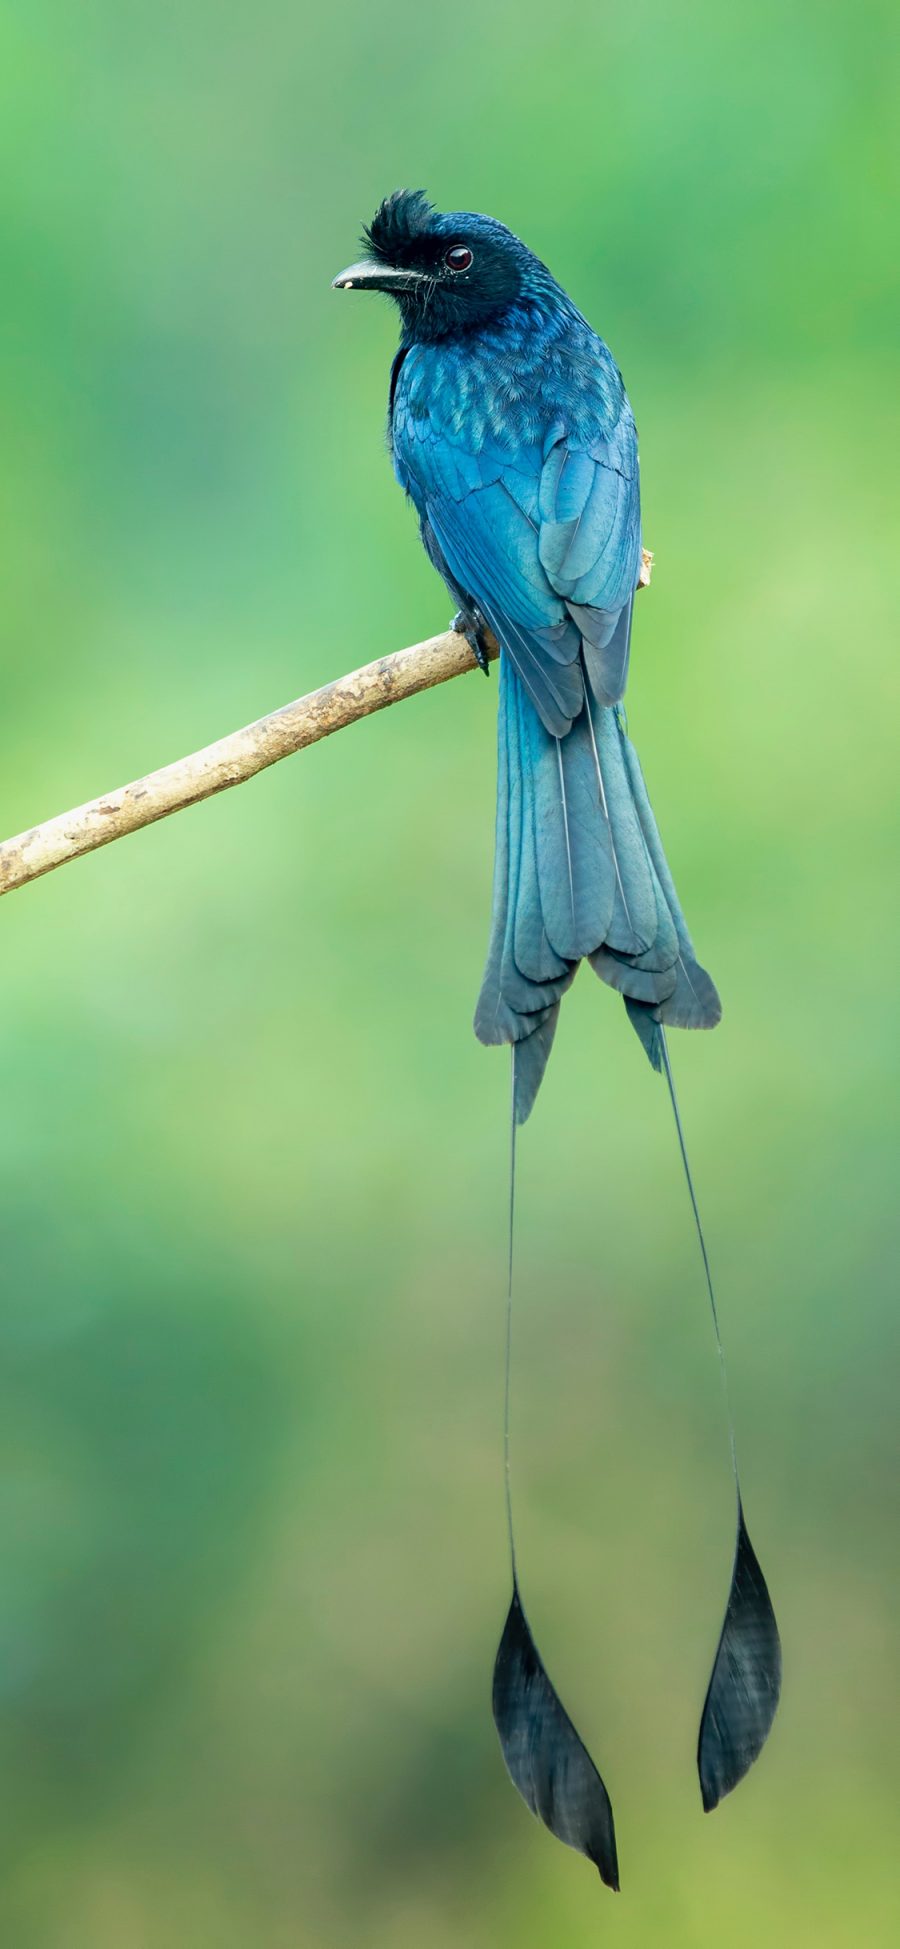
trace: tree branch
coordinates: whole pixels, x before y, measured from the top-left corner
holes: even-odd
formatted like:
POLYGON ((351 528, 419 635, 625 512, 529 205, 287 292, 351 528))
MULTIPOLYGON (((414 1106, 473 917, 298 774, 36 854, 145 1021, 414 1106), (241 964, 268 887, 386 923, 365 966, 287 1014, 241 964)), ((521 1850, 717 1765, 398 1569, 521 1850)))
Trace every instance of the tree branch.
MULTIPOLYGON (((93 850, 244 781, 283 758, 378 710, 477 667, 465 636, 449 631, 370 663, 178 761, 0 843, 0 897, 93 850)), ((640 586, 649 582, 651 558, 645 550, 640 586)), ((492 639, 489 655, 499 654, 492 639)))

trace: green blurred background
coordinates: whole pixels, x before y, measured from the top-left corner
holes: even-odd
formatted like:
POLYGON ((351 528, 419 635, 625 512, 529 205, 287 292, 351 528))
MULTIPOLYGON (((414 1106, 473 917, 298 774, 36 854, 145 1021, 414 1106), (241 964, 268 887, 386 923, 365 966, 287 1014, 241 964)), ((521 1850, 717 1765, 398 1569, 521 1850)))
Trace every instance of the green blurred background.
POLYGON ((731 1490, 710 1326, 666 1102, 611 994, 582 973, 522 1144, 514 1429, 523 1581, 537 1641, 613 1792, 625 1893, 617 1900, 529 1820, 504 1776, 487 1700, 507 1591, 499 1458, 508 1065, 470 1033, 486 935, 492 850, 495 685, 472 676, 384 714, 229 794, 23 891, 0 914, 0 1934, 11 1949, 545 1948, 896 1942, 896 1188, 888 1156, 893 1113, 896 625, 888 500, 896 448, 891 180, 896 132, 896 6, 587 4, 354 2, 305 17, 299 5, 8 0, 0 13, 2 723, 0 829, 9 833, 183 753, 356 664, 444 627, 449 600, 426 563, 382 448, 392 313, 329 290, 380 196, 400 183, 505 218, 545 257, 616 350, 639 418, 653 590, 641 599, 628 712, 697 942, 726 999, 722 1030, 673 1047, 720 1292, 749 1514, 782 1622, 787 1681, 773 1740, 748 1782, 709 1820, 701 1815, 692 1749, 730 1570, 731 1490))

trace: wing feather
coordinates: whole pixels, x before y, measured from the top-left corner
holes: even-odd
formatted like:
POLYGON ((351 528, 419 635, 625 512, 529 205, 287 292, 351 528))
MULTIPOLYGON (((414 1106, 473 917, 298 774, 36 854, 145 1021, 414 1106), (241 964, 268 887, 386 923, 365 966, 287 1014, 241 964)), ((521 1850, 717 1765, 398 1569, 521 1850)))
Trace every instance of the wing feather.
POLYGON ((430 411, 413 416, 405 399, 405 367, 398 382, 393 425, 395 467, 435 542, 450 581, 481 610, 513 664, 547 731, 565 738, 579 713, 584 695, 580 652, 591 688, 600 703, 615 703, 622 695, 627 675, 631 598, 638 579, 641 557, 636 437, 630 411, 624 403, 614 428, 589 440, 573 437, 561 419, 551 425, 542 444, 510 450, 493 437, 480 437, 436 420, 430 411))

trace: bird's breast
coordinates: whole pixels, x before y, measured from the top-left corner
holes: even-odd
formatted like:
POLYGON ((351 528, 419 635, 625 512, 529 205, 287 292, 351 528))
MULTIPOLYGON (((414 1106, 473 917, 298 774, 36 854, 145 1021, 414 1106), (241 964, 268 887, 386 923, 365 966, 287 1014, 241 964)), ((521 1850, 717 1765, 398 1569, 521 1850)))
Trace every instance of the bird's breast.
POLYGON ((583 330, 543 334, 531 324, 411 347, 397 375, 393 419, 393 442, 412 442, 437 435, 463 445, 475 455, 489 445, 513 453, 540 445, 552 424, 561 420, 575 439, 607 434, 615 426, 624 404, 624 389, 618 372, 604 344, 580 320, 583 330))

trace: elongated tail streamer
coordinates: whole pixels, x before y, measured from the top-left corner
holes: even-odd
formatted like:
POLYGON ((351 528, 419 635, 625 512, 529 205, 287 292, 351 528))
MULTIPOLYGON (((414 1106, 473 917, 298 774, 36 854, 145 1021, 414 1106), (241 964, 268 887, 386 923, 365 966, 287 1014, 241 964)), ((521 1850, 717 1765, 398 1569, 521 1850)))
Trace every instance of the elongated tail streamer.
POLYGON ((780 1637, 765 1578, 750 1542, 744 1516, 722 1338, 710 1265, 690 1166, 664 1029, 659 1027, 660 1049, 706 1280, 721 1372, 737 1504, 737 1529, 731 1581, 726 1611, 703 1709, 698 1744, 698 1767, 704 1811, 710 1811, 742 1780, 761 1751, 772 1726, 780 1694, 782 1667, 780 1637))
POLYGON ((511 1601, 494 1666, 492 1694, 493 1713, 503 1755, 511 1779, 530 1809, 559 1840, 588 1856, 608 1887, 619 1888, 617 1853, 612 1808, 605 1785, 549 1679, 534 1642, 521 1601, 515 1553, 510 1472, 510 1397, 516 1156, 516 1046, 512 1050, 512 1078, 508 1272, 504 1384, 504 1479, 512 1581, 511 1601))

